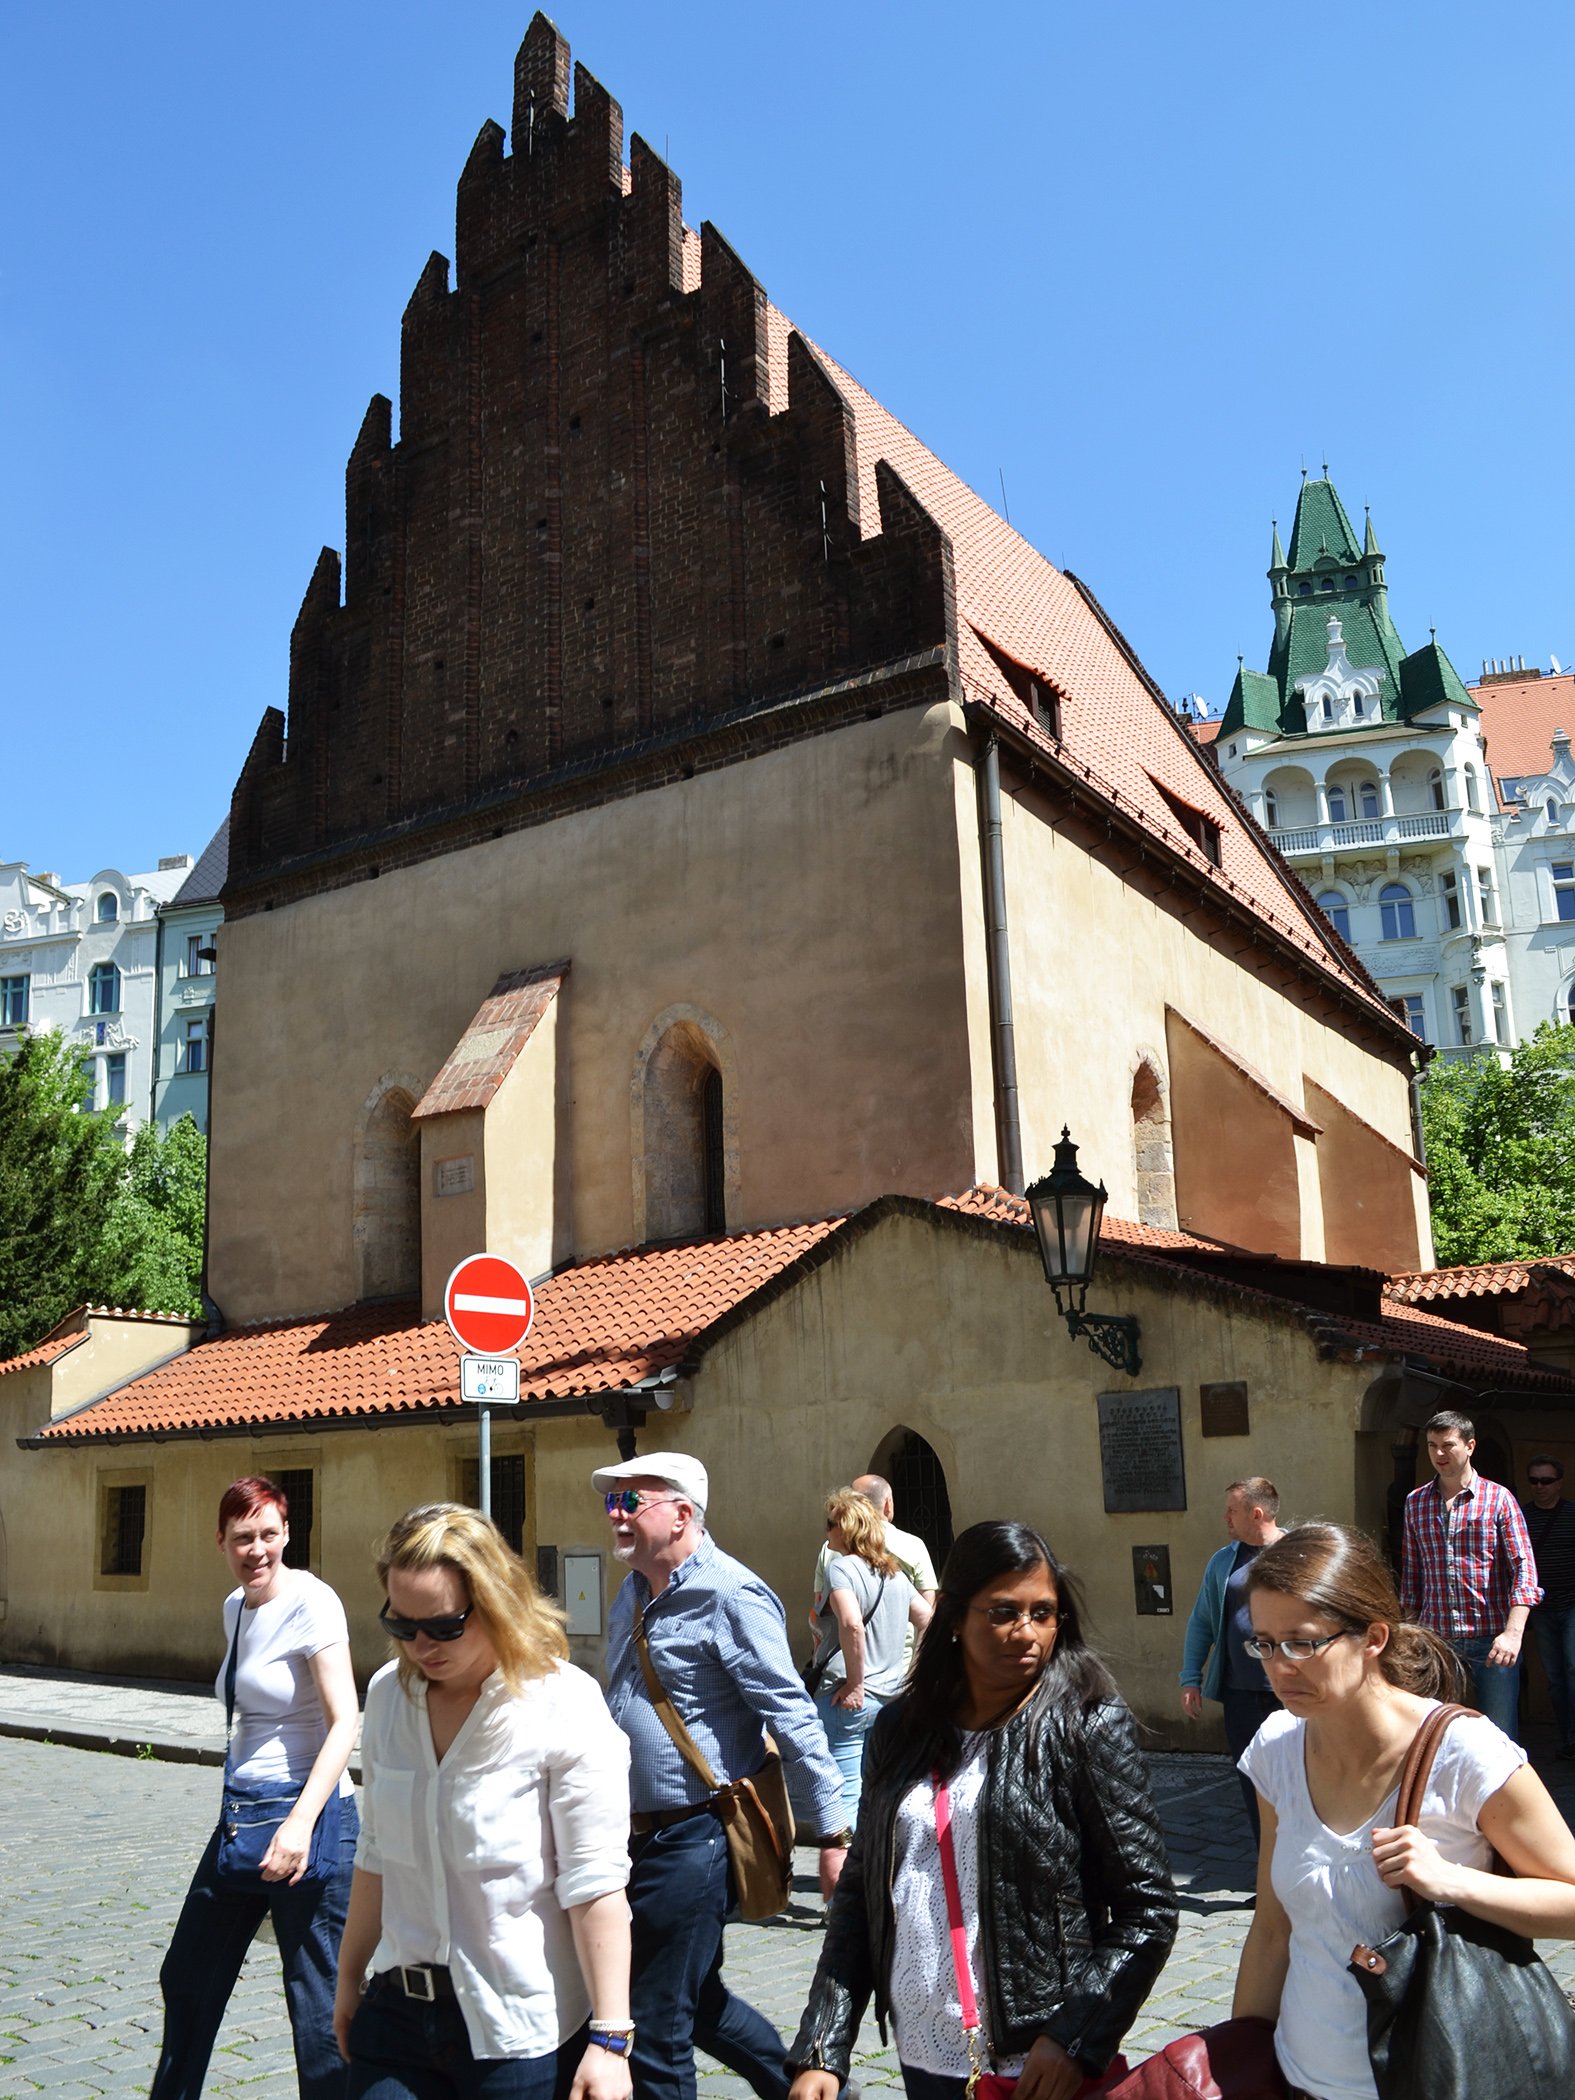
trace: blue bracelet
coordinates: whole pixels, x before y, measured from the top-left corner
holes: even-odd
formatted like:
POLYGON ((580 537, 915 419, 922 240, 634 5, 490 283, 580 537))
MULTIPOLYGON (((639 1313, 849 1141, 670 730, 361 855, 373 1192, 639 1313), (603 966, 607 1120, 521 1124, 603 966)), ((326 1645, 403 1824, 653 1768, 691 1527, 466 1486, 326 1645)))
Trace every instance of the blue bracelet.
POLYGON ((632 2052, 634 2029, 608 2029, 592 2026, 589 2031, 589 2041, 591 2045, 599 2046, 615 2056, 628 2057, 632 2052))

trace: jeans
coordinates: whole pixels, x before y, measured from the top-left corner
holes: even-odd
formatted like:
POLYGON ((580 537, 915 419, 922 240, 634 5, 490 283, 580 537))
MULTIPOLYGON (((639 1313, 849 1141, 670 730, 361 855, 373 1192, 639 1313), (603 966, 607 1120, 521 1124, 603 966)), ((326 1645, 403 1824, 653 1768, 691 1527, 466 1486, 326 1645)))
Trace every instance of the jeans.
POLYGON ((1575 1747, 1575 1609, 1552 1610, 1545 1606, 1532 1610, 1530 1623, 1547 1677, 1561 1748, 1575 1747))
POLYGON ((785 2044, 775 2028, 751 2005, 731 1993, 722 1979, 723 1923, 732 1901, 726 1840, 719 1819, 707 1812, 631 1840, 631 1876, 627 1891, 632 1913, 631 2017, 637 2026, 632 2067, 636 2100, 696 2100, 695 2045, 747 2082, 762 2100, 786 2100, 785 2044))
POLYGON ((1448 1644, 1470 1672, 1470 1701, 1514 1742, 1519 1742, 1518 1721, 1520 1666, 1488 1665, 1486 1658, 1496 1636, 1482 1635, 1451 1640, 1448 1644))
POLYGON ((256 1893, 221 1888, 215 1876, 220 1831, 216 1826, 194 1874, 159 1975, 165 2010, 163 2042, 149 2100, 198 2100, 214 2042, 247 1951, 264 1917, 272 1917, 281 1959, 301 2100, 342 2100, 346 2070, 331 2028, 339 1946, 345 1920, 359 1826, 353 1795, 340 1801, 341 1833, 338 1862, 327 1881, 294 1886, 279 1883, 256 1893))
POLYGON ((968 2082, 964 2077, 942 2074, 903 2063, 900 2067, 907 2100, 962 2100, 968 2082))
POLYGON ((862 1787, 862 1768, 868 1738, 884 1703, 866 1691, 862 1708, 853 1711, 833 1703, 830 1687, 816 1695, 816 1708, 825 1731, 829 1751, 843 1779, 843 1817, 848 1826, 856 1826, 862 1787))
POLYGON ((454 1997, 439 1997, 430 2003, 409 1999, 391 1972, 374 1977, 352 2020, 349 2037, 351 2060, 343 2100, 566 2100, 587 2044, 587 2027, 557 2049, 535 2057, 478 2058, 473 2054, 462 2011, 454 1997))
MULTIPOLYGON (((1222 1692, 1224 1727, 1233 1764, 1241 1756, 1257 1731, 1272 1714, 1279 1710, 1280 1703, 1271 1691, 1239 1690, 1226 1686, 1222 1692)), ((1256 1847, 1260 1839, 1260 1823, 1257 1791, 1246 1775, 1238 1771, 1237 1775, 1256 1847)))

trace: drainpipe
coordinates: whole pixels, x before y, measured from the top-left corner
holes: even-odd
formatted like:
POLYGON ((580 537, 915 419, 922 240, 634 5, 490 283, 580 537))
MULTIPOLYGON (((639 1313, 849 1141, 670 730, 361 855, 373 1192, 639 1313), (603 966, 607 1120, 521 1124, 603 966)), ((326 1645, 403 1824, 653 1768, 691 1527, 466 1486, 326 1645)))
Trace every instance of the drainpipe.
POLYGON ((1005 1189, 1021 1195, 1024 1185, 1006 905, 998 738, 992 731, 985 739, 981 775, 984 810, 983 868, 987 930, 988 981, 1000 1180, 1005 1189))

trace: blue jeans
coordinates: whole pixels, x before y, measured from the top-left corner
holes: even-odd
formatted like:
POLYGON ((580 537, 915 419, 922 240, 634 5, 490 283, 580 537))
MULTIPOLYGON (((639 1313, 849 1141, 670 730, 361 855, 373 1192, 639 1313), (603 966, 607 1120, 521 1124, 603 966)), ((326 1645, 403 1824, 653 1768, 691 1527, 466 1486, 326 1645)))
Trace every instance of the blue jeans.
POLYGON ((352 1795, 340 1802, 341 1833, 338 1863, 327 1881, 293 1887, 280 1882, 265 1892, 234 1891, 220 1886, 215 1875, 219 1833, 216 1826, 190 1885, 159 1975, 166 2014, 161 2052, 149 2100, 198 2100, 216 2036, 249 1946, 264 1918, 272 1917, 283 1971, 301 2100, 342 2100, 346 2070, 331 2028, 339 1946, 345 1920, 359 1823, 352 1795))
POLYGON ((761 2100, 787 2100, 784 2040, 759 2011, 729 1991, 722 1978, 724 1920, 733 1900, 725 1835, 716 1816, 704 1813, 631 1840, 631 1877, 627 1891, 632 1913, 631 2016, 637 2028, 632 2067, 636 2100, 696 2100, 695 2045, 746 2081, 761 2100))
POLYGON ((374 1976, 351 2023, 349 2038, 351 2057, 344 2100, 468 2100, 566 2100, 587 2044, 587 2027, 557 2049, 534 2057, 476 2058, 456 1999, 438 1996, 432 2003, 409 1999, 391 1972, 374 1976))
POLYGON ((1451 1640, 1448 1644, 1468 1669, 1470 1678, 1469 1700, 1513 1741, 1519 1743, 1518 1720, 1520 1666, 1488 1665, 1486 1658, 1496 1636, 1482 1635, 1451 1640))
MULTIPOLYGON (((1223 1717, 1228 1746, 1233 1763, 1237 1761, 1264 1722, 1280 1708, 1280 1702, 1271 1691, 1239 1690, 1227 1686, 1222 1689, 1223 1717)), ((1237 1775, 1256 1847, 1261 1836, 1257 1791, 1246 1775, 1238 1771, 1237 1775)))
POLYGON ((862 1708, 853 1711, 832 1702, 831 1687, 817 1693, 815 1704, 825 1732, 829 1751, 843 1779, 843 1814, 846 1825, 856 1826, 862 1786, 862 1769, 868 1738, 884 1702, 875 1698, 866 1691, 862 1708))
POLYGON ((1558 1611, 1543 1606, 1531 1611, 1530 1623, 1547 1677, 1561 1748, 1575 1746, 1575 1608, 1558 1611))

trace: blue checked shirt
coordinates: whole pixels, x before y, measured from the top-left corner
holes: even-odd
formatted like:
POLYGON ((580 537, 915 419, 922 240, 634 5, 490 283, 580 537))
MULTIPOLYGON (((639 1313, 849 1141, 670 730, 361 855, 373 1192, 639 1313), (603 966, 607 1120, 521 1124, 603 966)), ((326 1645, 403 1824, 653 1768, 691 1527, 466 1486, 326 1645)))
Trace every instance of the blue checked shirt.
POLYGON ((679 1754, 649 1697, 633 1635, 634 1603, 643 1604, 645 1629, 655 1672, 720 1784, 758 1771, 765 1758, 764 1731, 769 1728, 791 1773, 797 1771, 795 1794, 807 1801, 815 1836, 833 1833, 844 1825, 841 1778, 828 1750, 821 1722, 790 1654, 783 1606, 770 1588, 742 1563, 720 1551, 707 1533, 654 1599, 645 1576, 632 1570, 614 1599, 609 1618, 607 1661, 608 1706, 631 1743, 630 1806, 637 1813, 702 1803, 707 1795, 697 1775, 679 1754))

